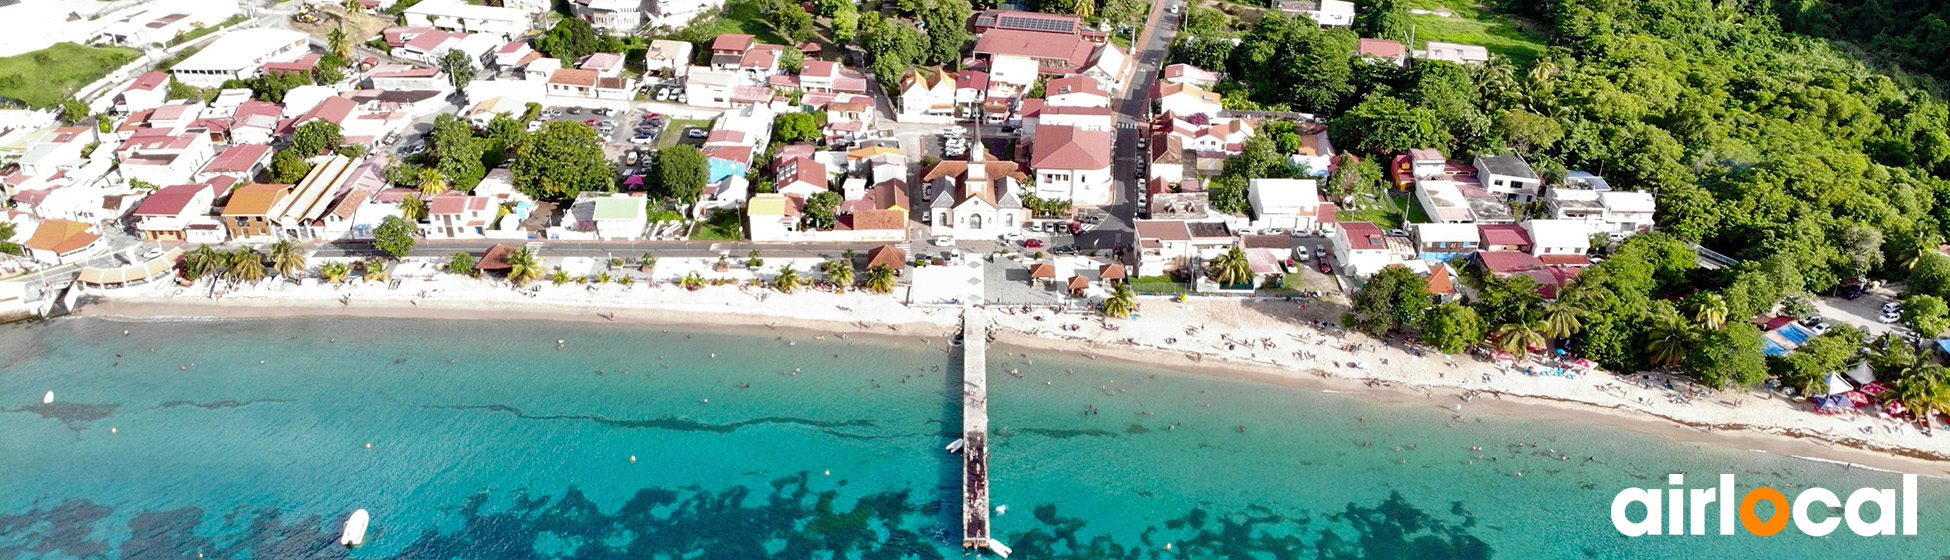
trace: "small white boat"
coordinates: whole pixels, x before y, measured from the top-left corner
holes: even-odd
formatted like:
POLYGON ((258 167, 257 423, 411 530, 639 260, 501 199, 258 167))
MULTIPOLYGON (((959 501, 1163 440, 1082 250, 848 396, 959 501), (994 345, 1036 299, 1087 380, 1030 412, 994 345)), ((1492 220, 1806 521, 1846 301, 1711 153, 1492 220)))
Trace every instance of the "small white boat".
POLYGON ((363 509, 358 509, 352 513, 346 521, 339 543, 347 547, 356 547, 363 544, 369 521, 369 513, 363 509))
POLYGON ((54 395, 53 391, 49 391, 44 394, 42 401, 43 404, 51 404, 54 400, 54 395))
POLYGON ((958 439, 946 446, 946 450, 952 453, 959 453, 964 447, 966 442, 964 437, 963 439, 958 439))
POLYGON ((995 552, 1001 557, 1006 559, 1012 552, 1011 549, 998 540, 991 538, 988 541, 988 547, 995 552))

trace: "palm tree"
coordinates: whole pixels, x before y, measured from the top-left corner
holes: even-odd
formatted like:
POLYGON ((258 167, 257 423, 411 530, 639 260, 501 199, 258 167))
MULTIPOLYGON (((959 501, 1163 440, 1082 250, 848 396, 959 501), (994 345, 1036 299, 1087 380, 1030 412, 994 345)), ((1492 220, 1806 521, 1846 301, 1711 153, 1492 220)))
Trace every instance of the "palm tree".
POLYGON ((1127 318, 1136 310, 1135 295, 1127 283, 1118 283, 1113 286, 1111 295, 1102 302, 1101 311, 1105 317, 1121 318, 1127 318))
POLYGON ((1728 307, 1724 297, 1716 293, 1705 293, 1698 296, 1693 303, 1693 319, 1706 328, 1716 330, 1724 327, 1728 314, 1728 307))
POLYGON ((1543 321, 1530 320, 1508 323, 1497 328, 1492 335, 1497 348, 1516 356, 1527 356, 1531 351, 1545 349, 1547 342, 1544 333, 1546 327, 1543 321))
POLYGON ((222 255, 206 244, 187 252, 181 263, 183 278, 194 281, 214 271, 223 265, 222 255))
POLYGON ((543 271, 538 265, 536 256, 531 249, 524 248, 508 254, 505 258, 505 262, 509 267, 507 275, 508 280, 519 288, 542 277, 543 271))
POLYGON ((290 277, 305 269, 307 262, 307 258, 302 247, 297 244, 287 240, 281 240, 271 245, 268 250, 270 258, 276 271, 283 276, 290 277))
POLYGON ((1562 297, 1543 306, 1543 319, 1545 326, 1544 333, 1552 339, 1562 339, 1567 338, 1581 330, 1581 318, 1584 313, 1582 308, 1573 304, 1566 297, 1562 297))
MULTIPOLYGON (((334 28, 328 32, 328 49, 341 58, 349 59, 351 51, 350 41, 342 25, 334 28)), ((352 4, 356 5, 356 1, 352 4)))
POLYGON ((1895 383, 1893 399, 1903 404, 1913 414, 1919 418, 1926 418, 1934 410, 1950 409, 1950 379, 1946 379, 1946 371, 1942 366, 1928 365, 1919 368, 1912 374, 1895 383))
POLYGON ((1692 335, 1691 327, 1678 317, 1662 316, 1655 319, 1655 323, 1649 332, 1649 339, 1647 347, 1650 362, 1655 366, 1670 367, 1679 364, 1685 357, 1689 351, 1692 335))
POLYGON ((400 206, 403 217, 408 220, 417 222, 426 218, 429 210, 428 203, 425 198, 416 196, 408 196, 401 200, 400 206))
POLYGON ((319 276, 325 281, 334 284, 342 284, 350 274, 350 267, 344 263, 338 262, 326 262, 319 265, 319 276))
POLYGON ((772 287, 786 293, 792 293, 804 283, 804 280, 791 265, 781 267, 780 274, 773 279, 771 283, 772 287))
POLYGON ((1233 247, 1223 254, 1214 258, 1207 263, 1207 275, 1222 285, 1238 285, 1251 283, 1252 273, 1248 259, 1241 249, 1237 247, 1233 247))
POLYGON ((754 249, 749 252, 746 264, 747 268, 758 268, 763 266, 763 261, 759 249, 754 249))
POLYGON ((855 272, 850 260, 832 260, 823 264, 823 271, 827 276, 829 282, 833 284, 836 291, 843 293, 847 287, 853 284, 855 277, 855 272))
POLYGON ((590 278, 590 282, 596 284, 603 284, 608 283, 612 278, 608 271, 604 271, 590 278))
POLYGON ((342 7, 347 13, 354 14, 363 13, 365 9, 364 5, 359 2, 359 0, 346 0, 342 3, 342 7))
POLYGON ((874 293, 886 294, 893 291, 896 281, 896 274, 890 266, 885 264, 880 264, 868 269, 865 284, 867 290, 874 293))
POLYGON ((623 286, 632 286, 635 282, 635 277, 624 275, 616 278, 616 283, 623 286))
POLYGON ((423 168, 419 176, 418 188, 426 197, 440 194, 449 190, 449 184, 438 170, 433 168, 423 168))
POLYGON ((382 282, 390 280, 390 275, 387 273, 385 260, 381 258, 377 257, 361 262, 363 272, 363 276, 366 280, 373 281, 382 282))
POLYGON ((253 283, 264 279, 267 275, 267 270, 263 262, 261 253, 254 249, 240 248, 230 252, 227 256, 228 269, 226 274, 231 280, 246 283, 253 283))
POLYGON ((688 290, 695 291, 702 288, 706 282, 700 273, 693 271, 681 279, 680 284, 688 290))
POLYGON ((559 286, 567 283, 573 280, 573 277, 564 271, 558 268, 553 273, 548 276, 549 280, 555 285, 559 286))
POLYGON ((647 252, 640 256, 639 261, 639 271, 647 273, 652 271, 656 268, 657 259, 653 253, 647 252))

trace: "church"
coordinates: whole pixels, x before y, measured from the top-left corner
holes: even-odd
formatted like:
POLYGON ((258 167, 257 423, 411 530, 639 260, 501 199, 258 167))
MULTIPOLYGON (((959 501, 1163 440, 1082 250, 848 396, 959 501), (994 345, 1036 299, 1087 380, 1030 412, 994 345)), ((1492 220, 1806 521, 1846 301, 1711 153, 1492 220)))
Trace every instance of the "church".
POLYGON ((977 149, 970 150, 968 159, 943 161, 924 171, 922 182, 927 185, 932 198, 930 209, 932 231, 935 236, 962 239, 993 238, 1021 227, 1028 216, 1019 196, 1025 176, 1016 162, 998 161, 977 143, 977 149))

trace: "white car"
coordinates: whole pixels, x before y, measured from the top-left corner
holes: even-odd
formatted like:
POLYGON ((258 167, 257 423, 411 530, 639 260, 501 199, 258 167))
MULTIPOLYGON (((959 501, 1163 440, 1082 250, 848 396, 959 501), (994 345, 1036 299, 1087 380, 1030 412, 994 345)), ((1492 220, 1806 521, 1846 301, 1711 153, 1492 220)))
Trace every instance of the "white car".
POLYGON ((654 137, 637 136, 632 138, 628 141, 632 144, 647 145, 656 143, 657 139, 654 137))
POLYGON ((1894 323, 1899 321, 1902 319, 1900 312, 1891 311, 1883 313, 1878 319, 1878 322, 1887 324, 1888 323, 1894 323))
POLYGON ((709 132, 703 129, 695 128, 687 129, 686 136, 692 138, 706 138, 709 136, 709 132))

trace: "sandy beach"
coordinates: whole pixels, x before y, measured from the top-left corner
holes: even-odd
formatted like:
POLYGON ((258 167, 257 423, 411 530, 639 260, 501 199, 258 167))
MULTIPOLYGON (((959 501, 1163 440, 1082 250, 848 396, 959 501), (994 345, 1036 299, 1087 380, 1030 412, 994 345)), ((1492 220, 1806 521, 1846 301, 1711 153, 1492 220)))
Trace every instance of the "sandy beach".
MULTIPOLYGON (((1763 390, 1713 392, 1676 379, 1625 377, 1599 372, 1571 377, 1525 375, 1469 356, 1412 355, 1399 340, 1391 343, 1315 323, 1323 311, 1280 300, 1198 299, 1186 303, 1144 298, 1140 318, 1107 321, 1095 315, 1015 308, 990 311, 998 352, 1057 353, 1349 395, 1371 400, 1439 407, 1463 418, 1491 415, 1609 425, 1663 437, 1933 476, 1950 476, 1950 438, 1927 437, 1895 421, 1859 413, 1825 416, 1763 390)), ((933 338, 955 331, 959 308, 907 306, 888 295, 803 290, 792 295, 755 287, 715 286, 692 291, 671 285, 537 285, 518 292, 503 282, 443 275, 402 281, 400 289, 356 281, 341 287, 276 283, 212 296, 207 283, 191 288, 160 284, 89 293, 78 315, 117 318, 259 318, 337 316, 465 320, 488 319, 750 326, 824 333, 856 333, 933 338)))

